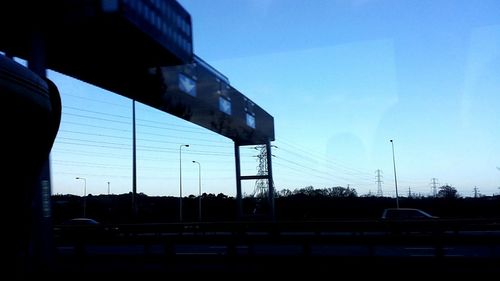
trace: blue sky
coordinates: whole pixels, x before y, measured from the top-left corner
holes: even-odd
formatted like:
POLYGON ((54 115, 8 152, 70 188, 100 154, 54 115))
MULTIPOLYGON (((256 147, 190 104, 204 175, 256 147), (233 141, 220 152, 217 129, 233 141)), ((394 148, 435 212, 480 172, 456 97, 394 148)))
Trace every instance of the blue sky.
MULTIPOLYGON (((376 0, 334 1, 264 0, 181 0, 181 4, 192 16, 195 53, 228 77, 232 85, 274 116, 276 137, 273 161, 274 180, 277 189, 294 189, 311 185, 317 188, 349 185, 362 194, 377 192, 375 169, 383 170, 383 195, 394 196, 394 178, 390 138, 394 143, 399 192, 407 195, 409 190, 426 196, 431 193, 431 179, 456 187, 461 195, 472 196, 475 185, 483 195, 500 194, 500 132, 498 123, 500 103, 500 1, 380 1, 376 0)), ((51 156, 53 193, 82 194, 83 183, 74 177, 86 177, 87 191, 93 194, 106 193, 109 180, 112 194, 131 191, 131 100, 50 71, 49 76, 56 82, 62 94, 64 108, 61 128, 51 156)), ((137 103, 138 191, 151 195, 179 195, 179 145, 191 144, 182 150, 183 195, 198 194, 198 167, 192 161, 201 162, 203 192, 235 194, 233 142, 197 126, 137 103)), ((257 149, 247 147, 242 149, 243 174, 255 174, 257 149)), ((245 182, 243 188, 246 195, 253 192, 255 182, 245 182)))

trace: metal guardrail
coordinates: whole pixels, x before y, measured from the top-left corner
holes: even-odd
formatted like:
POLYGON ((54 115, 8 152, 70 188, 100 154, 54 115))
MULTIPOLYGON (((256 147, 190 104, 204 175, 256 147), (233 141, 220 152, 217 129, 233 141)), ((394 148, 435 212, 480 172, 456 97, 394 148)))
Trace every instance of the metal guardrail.
POLYGON ((411 221, 383 220, 347 220, 327 221, 277 222, 268 221, 266 222, 204 222, 182 223, 155 223, 133 224, 113 224, 91 225, 55 225, 56 232, 64 233, 65 231, 80 230, 88 230, 97 229, 110 235, 119 234, 123 236, 129 236, 138 235, 146 233, 153 233, 158 235, 167 234, 174 234, 193 233, 201 235, 207 235, 213 233, 229 233, 233 235, 238 235, 250 232, 257 232, 278 235, 282 233, 299 232, 324 233, 333 232, 362 233, 384 232, 388 233, 405 232, 430 232, 435 233, 452 232, 459 233, 465 231, 500 231, 500 220, 494 219, 472 219, 468 220, 456 219, 435 219, 437 220, 411 221))
POLYGON ((218 245, 226 248, 224 255, 254 255, 253 248, 257 245, 271 245, 275 246, 294 245, 301 248, 300 254, 306 256, 311 255, 311 248, 318 245, 335 246, 341 246, 352 245, 366 247, 366 256, 375 256, 373 249, 379 246, 401 246, 405 245, 422 246, 428 246, 434 248, 434 256, 441 258, 444 254, 444 248, 451 245, 487 247, 500 247, 500 224, 495 220, 444 220, 422 221, 377 221, 293 222, 246 222, 162 224, 140 224, 76 226, 72 225, 62 226, 55 226, 55 239, 56 245, 72 245, 79 249, 74 253, 85 254, 84 248, 89 245, 103 245, 107 246, 118 245, 136 245, 144 247, 144 255, 148 255, 151 245, 162 245, 164 255, 170 256, 175 255, 175 245, 218 245), (246 247, 246 252, 237 251, 238 247, 246 247))
POLYGON ((134 275, 143 280, 150 276, 154 278, 160 274, 181 274, 185 276, 215 276, 262 276, 272 273, 290 277, 305 276, 314 279, 342 272, 352 277, 366 278, 367 271, 372 276, 387 277, 388 272, 402 276, 420 276, 424 278, 441 274, 447 278, 472 274, 477 278, 484 276, 488 278, 500 274, 500 227, 495 220, 443 220, 428 222, 389 222, 374 220, 370 221, 300 222, 249 222, 117 225, 81 226, 56 226, 54 231, 56 250, 54 271, 60 276, 71 274, 93 278, 100 276, 129 279, 134 275), (463 255, 458 255, 456 250, 465 251, 463 255))

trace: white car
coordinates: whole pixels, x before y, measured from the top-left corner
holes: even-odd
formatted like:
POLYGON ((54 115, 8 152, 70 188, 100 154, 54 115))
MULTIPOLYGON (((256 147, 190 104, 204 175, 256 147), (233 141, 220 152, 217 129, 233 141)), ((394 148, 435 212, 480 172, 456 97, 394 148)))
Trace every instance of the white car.
POLYGON ((419 219, 433 219, 437 218, 437 217, 419 209, 411 208, 388 208, 384 210, 381 219, 396 220, 419 219))

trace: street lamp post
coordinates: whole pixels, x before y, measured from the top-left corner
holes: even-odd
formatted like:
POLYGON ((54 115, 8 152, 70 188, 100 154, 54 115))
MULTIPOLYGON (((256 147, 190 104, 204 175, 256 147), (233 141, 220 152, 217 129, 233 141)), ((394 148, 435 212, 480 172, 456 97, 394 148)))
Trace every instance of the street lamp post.
POLYGON ((393 164, 394 172, 395 187, 396 195, 396 208, 399 208, 399 200, 397 183, 396 168, 395 160, 394 147, 393 141, 392 139, 390 140, 392 147, 393 164))
POLYGON ((200 163, 196 161, 191 161, 194 163, 198 164, 199 172, 199 190, 198 207, 198 218, 200 222, 202 219, 201 202, 201 169, 201 165, 200 163))
POLYGON ((80 177, 76 177, 76 179, 80 179, 84 181, 84 186, 83 203, 83 217, 86 217, 86 178, 80 177))
POLYGON ((181 223, 183 219, 182 218, 182 160, 181 155, 182 147, 189 147, 189 145, 187 144, 182 144, 184 145, 180 145, 179 150, 179 191, 180 195, 179 200, 179 220, 181 223))

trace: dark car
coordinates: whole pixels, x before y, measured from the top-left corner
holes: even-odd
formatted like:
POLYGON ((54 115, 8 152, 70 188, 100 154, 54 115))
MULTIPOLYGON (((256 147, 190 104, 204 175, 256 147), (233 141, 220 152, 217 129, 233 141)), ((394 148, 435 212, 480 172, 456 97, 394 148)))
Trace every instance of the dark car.
POLYGON ((83 240, 89 240, 102 236, 105 230, 103 225, 97 221, 93 219, 87 218, 74 218, 65 221, 58 225, 55 225, 54 229, 54 236, 62 241, 71 242, 83 240))
POLYGON ((87 218, 74 218, 63 222, 63 225, 99 225, 100 223, 93 219, 87 218))

